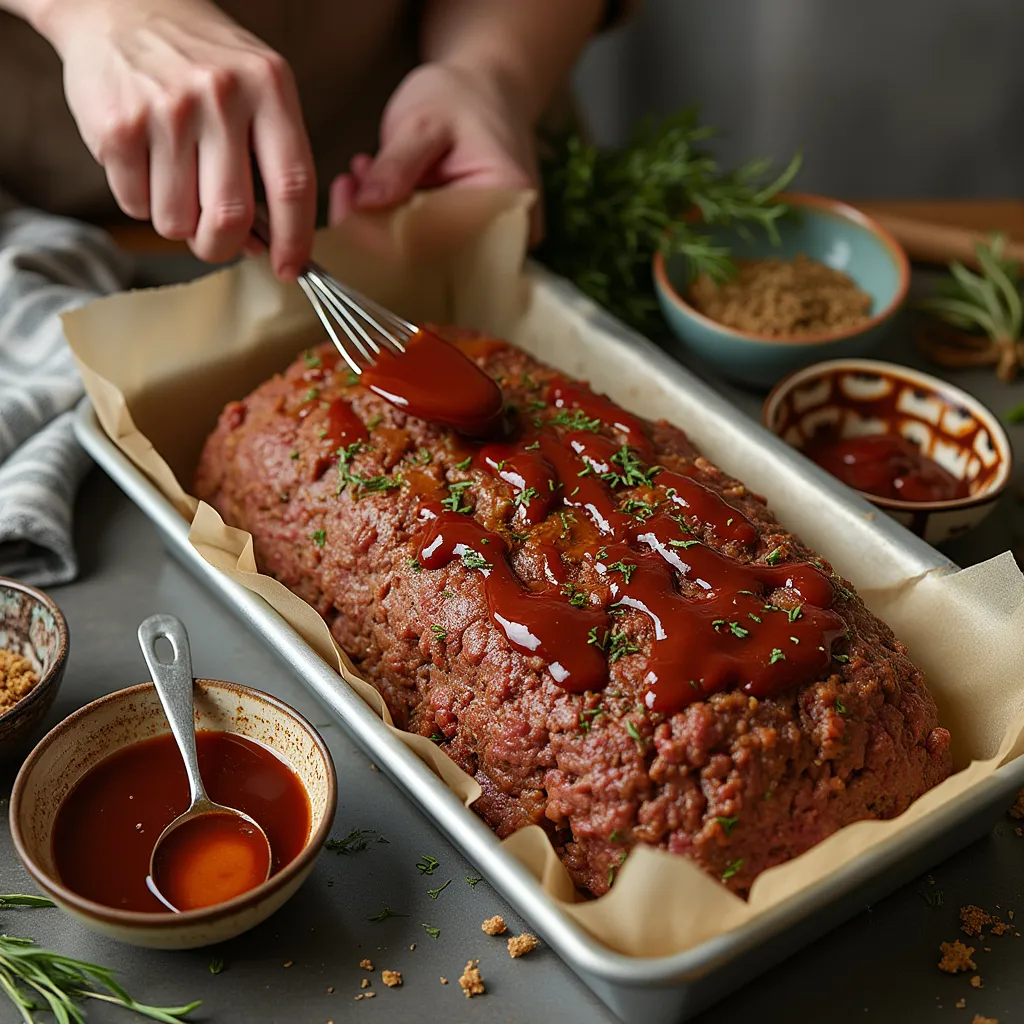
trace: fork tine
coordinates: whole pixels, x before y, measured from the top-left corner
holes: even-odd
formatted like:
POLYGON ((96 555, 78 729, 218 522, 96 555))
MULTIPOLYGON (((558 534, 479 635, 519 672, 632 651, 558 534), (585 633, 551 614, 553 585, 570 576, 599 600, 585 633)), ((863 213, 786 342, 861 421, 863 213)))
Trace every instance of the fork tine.
POLYGON ((375 355, 380 353, 380 349, 351 312, 340 303, 336 294, 329 286, 315 275, 308 275, 312 286, 322 300, 335 315, 340 326, 368 363, 374 366, 376 362, 375 355), (364 340, 372 352, 363 345, 364 340))
POLYGON ((362 368, 349 352, 336 332, 332 323, 311 285, 307 282, 305 274, 300 274, 298 278, 299 283, 330 337, 336 348, 356 375, 362 375, 362 368))

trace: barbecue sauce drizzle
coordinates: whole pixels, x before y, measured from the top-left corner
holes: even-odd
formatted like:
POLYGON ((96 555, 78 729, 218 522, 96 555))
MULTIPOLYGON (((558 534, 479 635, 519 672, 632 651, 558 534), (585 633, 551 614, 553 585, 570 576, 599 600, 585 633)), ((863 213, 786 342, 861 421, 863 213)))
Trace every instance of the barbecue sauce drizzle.
MULTIPOLYGON (((458 561, 481 576, 490 615, 514 649, 543 659, 554 682, 573 693, 603 689, 609 681, 609 664, 640 651, 618 627, 615 609, 632 608, 648 617, 653 633, 644 676, 644 703, 650 711, 668 715, 717 692, 736 687, 755 697, 769 696, 811 680, 829 668, 833 643, 845 634, 845 621, 831 609, 835 590, 826 575, 806 561, 777 565, 745 563, 711 548, 698 539, 705 529, 723 542, 750 548, 759 537, 748 517, 699 480, 692 465, 676 473, 649 464, 654 451, 642 422, 599 394, 557 378, 547 385, 545 406, 557 412, 542 419, 521 413, 512 441, 468 445, 473 468, 494 475, 512 487, 525 525, 538 525, 554 513, 583 516, 592 526, 599 543, 573 548, 573 555, 591 562, 607 587, 611 605, 571 604, 559 547, 545 544, 546 580, 525 584, 512 567, 507 540, 463 512, 446 510, 436 500, 423 500, 417 559, 424 570, 440 570, 458 561), (693 596, 680 592, 677 576, 695 586, 693 596), (600 432, 602 427, 618 434, 618 443, 600 432)), ((331 441, 361 438, 356 415, 342 398, 331 404, 329 417, 331 441)), ((414 387, 437 386, 457 406, 457 391, 447 391, 444 381, 418 379, 414 387)), ((396 390, 401 359, 389 366, 390 387, 396 390)), ((446 418, 449 423, 464 416, 453 409, 446 418)))

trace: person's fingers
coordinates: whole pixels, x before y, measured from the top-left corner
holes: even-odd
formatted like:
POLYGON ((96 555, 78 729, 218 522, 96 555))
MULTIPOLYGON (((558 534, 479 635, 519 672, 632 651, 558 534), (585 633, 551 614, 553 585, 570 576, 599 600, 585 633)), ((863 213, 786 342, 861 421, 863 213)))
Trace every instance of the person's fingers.
POLYGON ((373 164, 373 158, 369 155, 365 153, 359 153, 352 157, 350 164, 350 172, 356 183, 359 184, 365 179, 367 173, 373 164))
POLYGON ((362 209, 378 209, 395 205, 407 199, 430 169, 442 158, 452 145, 452 137, 448 126, 434 122, 418 123, 414 119, 404 126, 404 130, 397 134, 385 144, 366 172, 356 194, 356 206, 362 209))
POLYGON ((195 101, 182 95, 169 101, 153 120, 150 131, 149 205, 154 228, 163 237, 174 240, 185 240, 194 236, 199 216, 197 152, 194 127, 196 111, 195 101))
POLYGON ((302 265, 307 262, 311 253, 316 213, 316 178, 312 155, 291 73, 283 59, 275 58, 267 64, 272 81, 266 82, 253 124, 252 143, 265 188, 270 220, 271 252, 272 265, 280 278, 290 280, 296 278, 302 265))
POLYGON ((333 181, 330 189, 329 202, 328 223, 333 226, 341 222, 352 211, 356 189, 356 181, 353 174, 343 174, 336 177, 333 181))
POLYGON ((236 256, 248 238, 254 211, 253 183, 249 153, 249 119, 238 91, 238 79, 233 75, 213 75, 206 92, 198 156, 198 180, 200 215, 196 232, 190 243, 191 250, 200 258, 210 262, 223 262, 236 256))
POLYGON ((138 144, 111 154, 104 165, 107 178, 111 191, 121 210, 128 216, 137 220, 150 220, 150 175, 148 147, 144 138, 138 144))

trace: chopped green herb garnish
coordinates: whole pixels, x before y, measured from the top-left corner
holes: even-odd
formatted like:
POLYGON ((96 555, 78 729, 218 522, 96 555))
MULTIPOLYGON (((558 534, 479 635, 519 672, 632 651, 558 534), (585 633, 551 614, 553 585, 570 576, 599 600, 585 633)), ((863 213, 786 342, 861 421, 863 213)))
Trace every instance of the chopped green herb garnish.
POLYGON ((584 732, 589 732, 593 722, 604 713, 603 708, 599 707, 598 708, 585 710, 581 711, 579 715, 579 723, 584 732))
POLYGON ((774 664, 781 660, 786 660, 786 657, 780 648, 774 648, 771 654, 769 664, 774 664))
POLYGON ((421 855, 415 866, 422 874, 431 875, 440 866, 440 862, 435 858, 429 855, 421 855))
POLYGON ((441 506, 450 511, 466 514, 472 513, 472 506, 462 504, 463 496, 463 492, 472 485, 472 481, 464 481, 448 484, 449 496, 441 500, 441 506))
POLYGON ((779 563, 782 557, 782 547, 777 547, 767 555, 765 560, 767 564, 773 566, 779 563))
POLYGON ((445 738, 443 734, 439 732, 434 732, 429 738, 431 742, 438 743, 444 742, 445 738))
POLYGON ((613 884, 616 871, 623 865, 627 857, 627 852, 623 850, 617 862, 610 865, 608 873, 608 883, 609 887, 613 884))
POLYGON ((608 841, 614 844, 621 842, 623 838, 621 832, 617 829, 612 831, 608 838, 608 841))
POLYGON ((538 497, 538 493, 534 487, 530 486, 518 492, 514 499, 514 504, 523 507, 528 508, 532 499, 538 497))
POLYGON ((532 400, 527 402, 524 408, 528 411, 538 411, 547 408, 547 403, 542 400, 532 400))
POLYGON ((313 387, 308 390, 304 398, 306 402, 312 401, 318 398, 320 394, 320 392, 318 388, 313 387))
POLYGON ((304 354, 305 365, 309 368, 318 368, 322 366, 322 360, 311 350, 307 350, 304 354))
POLYGON ((742 869, 743 863, 743 859, 739 858, 728 865, 722 875, 722 880, 725 881, 734 876, 742 869))
POLYGON ((601 474, 601 478, 613 489, 617 487, 652 486, 654 477, 663 467, 656 466, 644 471, 643 463, 635 453, 626 445, 622 445, 610 458, 612 465, 619 467, 601 474))
POLYGON ((488 562, 484 557, 477 552, 467 548, 462 554, 461 559, 464 566, 469 569, 489 569, 493 568, 492 563, 488 562))
POLYGON ((628 585, 631 579, 632 574, 637 568, 637 564, 628 562, 618 561, 607 565, 608 571, 617 571, 622 573, 625 579, 625 583, 628 585))
POLYGON ((603 561, 607 559, 607 546, 603 546, 595 553, 595 558, 600 561, 603 561))
POLYGON ((432 454, 429 449, 422 447, 418 450, 417 457, 419 462, 425 465, 432 463, 432 454))
POLYGON ((331 852, 347 855, 363 851, 373 843, 379 843, 388 844, 388 840, 377 830, 352 830, 343 839, 329 839, 325 844, 325 849, 331 852))
POLYGON ((789 639, 795 644, 799 644, 800 640, 796 637, 794 636, 790 636, 789 639))
POLYGON ((374 916, 367 918, 368 921, 373 922, 382 922, 390 918, 394 918, 407 917, 408 915, 392 911, 390 907, 385 905, 380 913, 374 916))
POLYGON ((642 522, 644 522, 654 515, 657 505, 655 502, 654 504, 631 498, 622 503, 621 510, 625 513, 630 514, 642 522))
POLYGON ((430 938, 437 940, 442 931, 438 928, 422 922, 422 926, 430 938))
POLYGON ((632 720, 626 719, 626 731, 633 740, 642 745, 645 742, 643 737, 632 720))
POLYGON ((845 704, 841 699, 837 697, 834 702, 834 706, 837 713, 844 716, 847 712, 847 708, 845 704))
POLYGON ((670 546, 686 549, 692 546, 700 543, 700 541, 695 539, 682 540, 673 539, 668 542, 670 546))
POLYGON ((832 582, 836 590, 845 598, 850 600, 855 599, 855 593, 840 582, 838 577, 833 577, 832 582))
POLYGON ((320 529, 311 534, 310 538, 315 545, 322 548, 325 544, 326 538, 326 532, 324 529, 320 529))
POLYGON ((933 889, 922 891, 920 894, 926 903, 932 907, 939 907, 943 905, 944 899, 944 894, 941 889, 933 889))
POLYGON ((1021 403, 1008 410, 1003 414, 1003 418, 1008 422, 1012 424, 1017 424, 1024 423, 1024 403, 1021 403))
POLYGON ((537 440, 532 443, 524 447, 523 451, 532 451, 540 449, 540 442, 541 441, 537 440))
POLYGON ((607 641, 607 651, 609 663, 612 664, 622 657, 639 651, 639 647, 630 642, 626 634, 622 632, 614 632, 609 635, 606 633, 607 641))
POLYGON ((220 974, 224 969, 225 965, 224 958, 220 956, 215 956, 210 960, 208 968, 210 973, 214 975, 220 974))
POLYGON ((568 596, 570 605, 580 608, 587 606, 589 602, 587 592, 580 590, 572 583, 567 583, 562 587, 563 592, 568 596))
POLYGON ((347 378, 347 384, 350 386, 354 386, 360 384, 360 376, 353 372, 349 372, 347 378))
POLYGON ((296 450, 290 451, 290 459, 293 461, 297 461, 300 457, 300 453, 296 450))
POLYGON ((713 627, 717 633, 720 626, 727 626, 730 632, 734 635, 740 638, 746 637, 750 631, 740 626, 738 622, 721 619, 717 619, 712 622, 713 627))
POLYGON ((758 616, 753 613, 748 613, 748 618, 760 624, 763 620, 758 616))
POLYGON ((322 428, 317 431, 317 435, 318 439, 322 439, 326 438, 328 432, 326 428, 322 428))
POLYGON ((465 879, 468 884, 473 887, 483 880, 482 877, 475 877, 466 876, 465 879))
POLYGON ((842 664, 848 663, 850 660, 849 656, 845 654, 833 654, 832 656, 833 660, 842 664))
POLYGON ((48 898, 29 894, 5 894, 0 896, 0 909, 7 909, 17 907, 21 907, 37 909, 57 907, 55 903, 48 898))
POLYGON ((802 603, 788 610, 788 618, 790 623, 794 622, 802 616, 802 603))
POLYGON ((444 883, 444 884, 437 888, 427 890, 427 895, 432 899, 437 899, 440 893, 451 884, 451 878, 444 883))
POLYGON ((407 564, 411 569, 415 573, 422 573, 422 566, 417 558, 412 558, 408 560, 407 564))
POLYGON ((713 820, 719 823, 725 831, 727 836, 731 834, 731 830, 738 823, 739 819, 738 817, 715 816, 713 820))
POLYGON ((470 466, 472 462, 472 455, 463 460, 458 463, 456 463, 454 468, 458 470, 463 471, 467 470, 470 466))
POLYGON ((570 532, 571 527, 575 522, 575 515, 570 511, 558 511, 558 515, 562 523, 563 528, 562 535, 563 536, 570 532))
POLYGON ((731 526, 734 521, 735 520, 731 517, 729 518, 728 518, 726 522, 726 526, 731 526))
POLYGON ((447 634, 445 628, 437 624, 431 624, 430 629, 438 639, 442 641, 446 639, 447 634))
POLYGON ((561 409, 548 421, 550 425, 562 426, 574 431, 580 431, 599 432, 601 425, 600 418, 589 419, 582 410, 576 409, 571 412, 566 409, 561 409))

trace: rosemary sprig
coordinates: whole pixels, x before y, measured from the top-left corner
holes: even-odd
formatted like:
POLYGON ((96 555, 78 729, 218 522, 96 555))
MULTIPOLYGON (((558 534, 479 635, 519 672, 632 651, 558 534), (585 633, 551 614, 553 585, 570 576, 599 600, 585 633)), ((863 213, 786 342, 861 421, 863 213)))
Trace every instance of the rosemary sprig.
POLYGON ((706 225, 734 227, 743 234, 756 227, 777 240, 777 223, 788 207, 774 200, 792 180, 800 167, 799 154, 773 179, 769 160, 756 160, 733 172, 724 174, 706 147, 715 130, 700 125, 692 108, 658 122, 645 122, 622 149, 600 150, 573 133, 549 140, 541 168, 548 232, 537 256, 554 271, 567 277, 597 302, 639 330, 655 330, 662 326, 651 280, 651 260, 659 247, 666 256, 683 254, 691 276, 706 274, 717 282, 729 277, 734 270, 727 251, 697 224, 682 218, 696 208, 706 225))
POLYGON ((958 330, 948 339, 922 336, 921 343, 926 353, 940 365, 951 368, 971 366, 995 365, 1000 380, 1011 381, 1024 362, 1024 307, 1018 285, 1019 267, 1016 261, 1004 260, 1005 235, 993 235, 989 245, 979 244, 974 247, 981 273, 975 273, 956 261, 949 264, 950 277, 941 284, 938 294, 919 303, 919 308, 958 330))
POLYGON ((2 935, 0 939, 0 988, 19 1012, 24 1024, 42 1024, 41 1019, 34 1015, 37 1010, 49 1011, 60 1024, 85 1024, 86 1019, 78 1004, 83 999, 94 999, 120 1006, 140 1016, 169 1024, 177 1024, 200 1005, 199 1001, 176 1007, 156 1007, 137 1002, 114 979, 114 972, 106 967, 69 957, 39 946, 31 939, 2 935))

